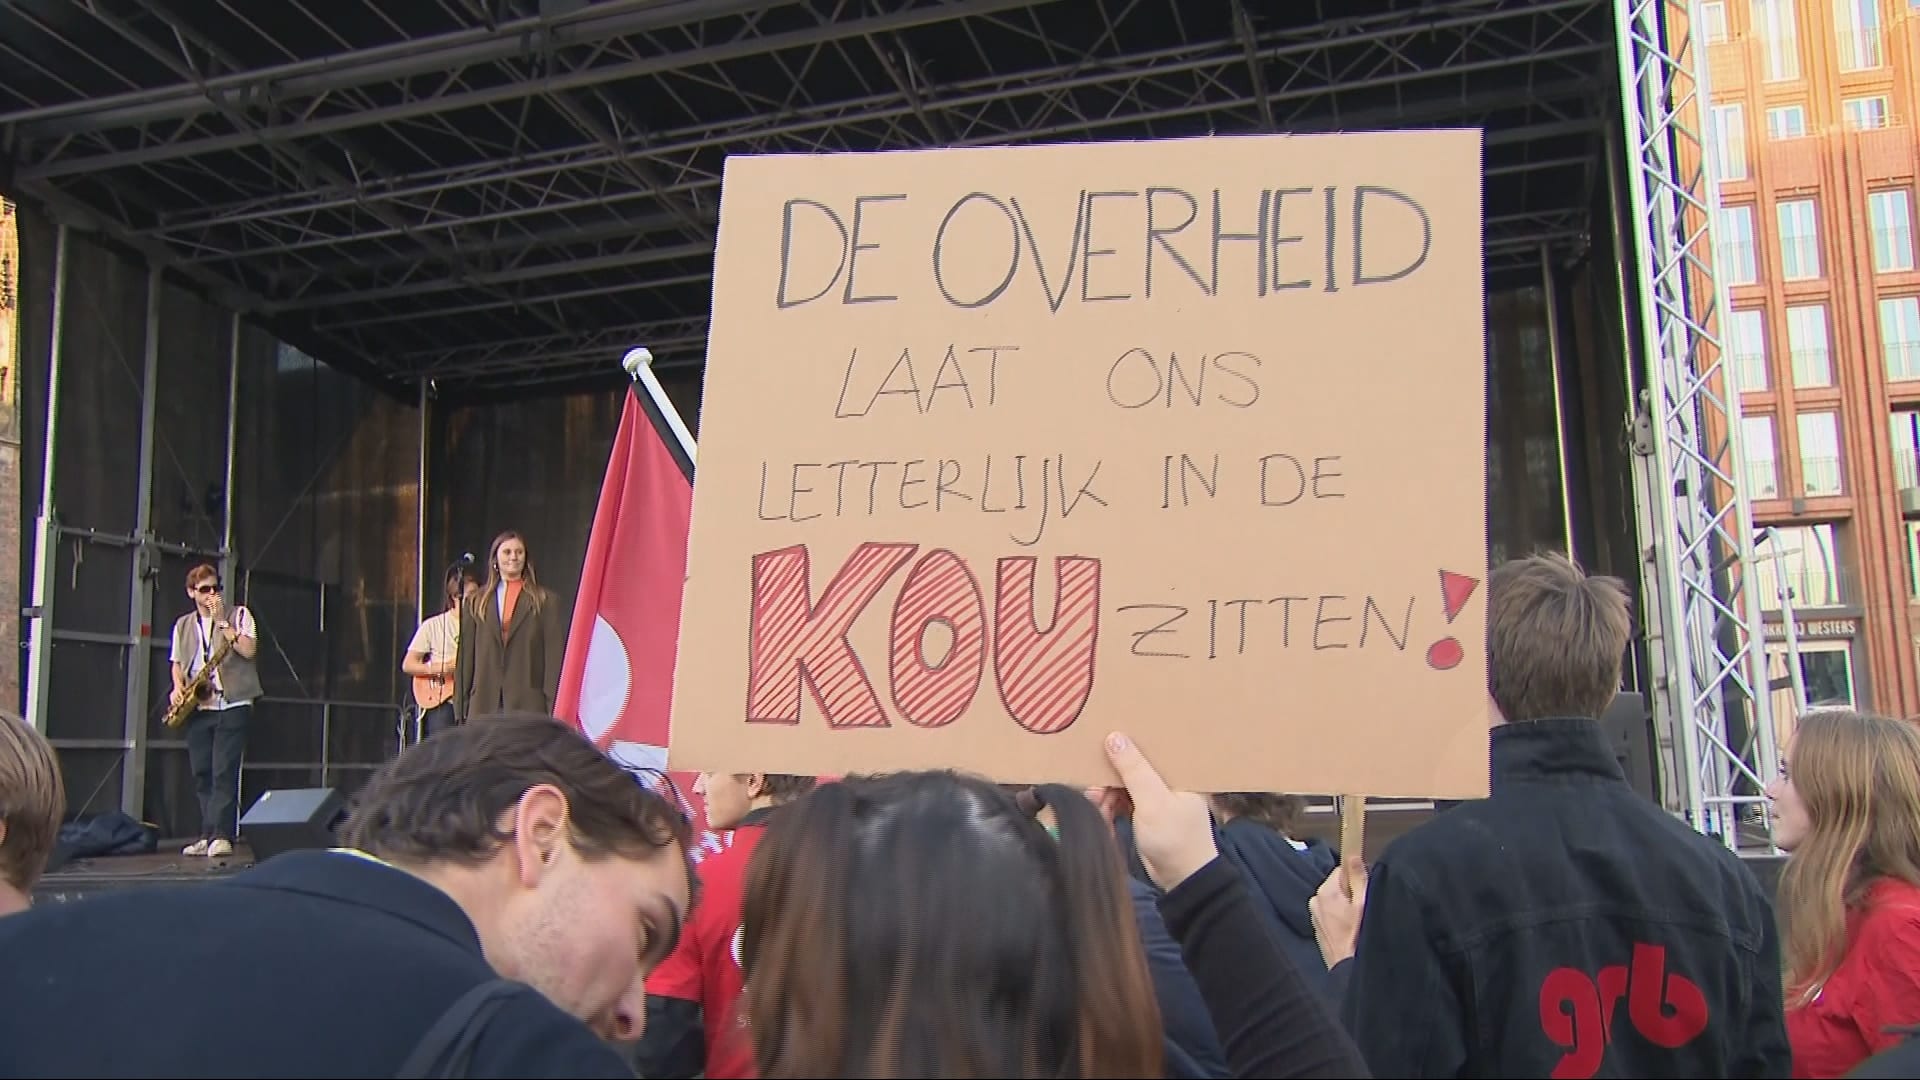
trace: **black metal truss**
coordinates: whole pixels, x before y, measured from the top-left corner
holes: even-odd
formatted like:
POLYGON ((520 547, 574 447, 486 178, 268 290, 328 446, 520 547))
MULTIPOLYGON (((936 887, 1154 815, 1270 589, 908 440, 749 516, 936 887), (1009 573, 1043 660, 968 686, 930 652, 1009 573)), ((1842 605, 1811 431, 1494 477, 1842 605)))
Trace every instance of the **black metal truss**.
POLYGON ((664 362, 697 363, 702 355, 719 178, 727 154, 1437 125, 1486 128, 1488 269, 1528 266, 1582 244, 1609 92, 1612 22, 1608 0, 1054 0, 810 0, 798 4, 709 0, 317 0, 68 0, 0 9, 0 143, 11 167, 11 192, 97 225, 323 358, 349 365, 409 395, 423 378, 452 393, 566 382, 607 367, 627 344, 647 343, 664 362))

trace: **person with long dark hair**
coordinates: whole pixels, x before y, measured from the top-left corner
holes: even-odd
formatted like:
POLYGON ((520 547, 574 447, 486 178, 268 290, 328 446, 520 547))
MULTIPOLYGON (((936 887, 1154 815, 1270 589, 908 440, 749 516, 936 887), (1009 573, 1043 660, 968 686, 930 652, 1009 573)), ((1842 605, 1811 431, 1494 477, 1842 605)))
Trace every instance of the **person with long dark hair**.
POLYGON ((455 711, 461 719, 494 713, 525 712, 552 715, 565 645, 565 630, 557 596, 539 585, 525 541, 516 531, 505 531, 495 538, 489 548, 482 587, 462 603, 456 672, 455 711))
POLYGON ((1069 789, 1044 789, 1057 818, 1059 843, 1001 789, 983 780, 943 771, 851 779, 821 786, 774 817, 749 869, 740 957, 746 981, 741 1007, 761 1078, 919 1076, 967 1077, 1158 1076, 1161 1068, 1160 1022, 1116 847, 1095 808, 1069 789))
MULTIPOLYGON (((745 986, 740 1007, 760 1077, 1154 1077, 1162 1075, 1162 1027, 1110 818, 1083 793, 1055 784, 1032 789, 1053 820, 1051 832, 1011 794, 986 781, 947 772, 918 772, 826 783, 775 816, 749 867, 741 947, 745 986)), ((1274 944, 1240 874, 1219 858, 1204 797, 1169 791, 1132 742, 1116 734, 1106 747, 1132 801, 1135 835, 1146 870, 1166 893, 1160 907, 1225 1041, 1228 1062, 1236 1076, 1365 1076, 1357 1050, 1274 944)), ((1124 799, 1104 789, 1098 803, 1117 814, 1124 799)))

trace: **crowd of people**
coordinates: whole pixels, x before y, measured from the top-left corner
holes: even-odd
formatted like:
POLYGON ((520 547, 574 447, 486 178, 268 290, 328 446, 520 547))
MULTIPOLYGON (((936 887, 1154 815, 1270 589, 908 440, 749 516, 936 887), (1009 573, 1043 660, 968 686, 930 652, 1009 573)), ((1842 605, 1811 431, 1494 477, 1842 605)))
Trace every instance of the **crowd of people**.
MULTIPOLYGON (((117 892, 0 917, 0 1076, 167 1075, 809 1077, 1920 1076, 1920 731, 1910 722, 1840 711, 1802 717, 1768 793, 1777 845, 1790 854, 1776 898, 1727 847, 1692 830, 1628 786, 1597 721, 1618 690, 1631 625, 1625 587, 1551 555, 1501 565, 1489 578, 1490 798, 1454 805, 1392 843, 1372 864, 1297 836, 1297 802, 1279 794, 1171 791, 1133 739, 1107 737, 1114 787, 1008 786, 946 771, 851 777, 709 774, 700 779, 711 827, 729 831, 730 846, 695 865, 690 827, 658 777, 636 777, 539 710, 472 716, 405 750, 358 793, 337 849, 290 852, 214 884, 117 892)), ((9 720, 0 747, 0 913, 24 907, 60 817, 53 758, 30 728, 9 720)))

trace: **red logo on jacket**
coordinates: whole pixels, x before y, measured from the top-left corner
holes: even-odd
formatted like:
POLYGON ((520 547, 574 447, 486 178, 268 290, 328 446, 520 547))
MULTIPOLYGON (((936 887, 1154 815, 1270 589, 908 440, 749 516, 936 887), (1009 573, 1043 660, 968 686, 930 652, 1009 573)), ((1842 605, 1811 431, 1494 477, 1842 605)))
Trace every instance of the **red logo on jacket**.
POLYGON ((1622 996, 1627 998, 1628 1017, 1637 1033, 1654 1045, 1674 1050, 1697 1038, 1708 1025, 1709 1007, 1699 986, 1684 976, 1666 971, 1666 949, 1662 946, 1635 943, 1630 971, 1626 965, 1611 965, 1601 969, 1596 978, 1569 966, 1549 972, 1541 987, 1539 1001, 1541 1024, 1547 1037, 1566 1051, 1550 1075, 1555 1078, 1582 1078, 1595 1076, 1612 1041, 1616 1008, 1622 996))

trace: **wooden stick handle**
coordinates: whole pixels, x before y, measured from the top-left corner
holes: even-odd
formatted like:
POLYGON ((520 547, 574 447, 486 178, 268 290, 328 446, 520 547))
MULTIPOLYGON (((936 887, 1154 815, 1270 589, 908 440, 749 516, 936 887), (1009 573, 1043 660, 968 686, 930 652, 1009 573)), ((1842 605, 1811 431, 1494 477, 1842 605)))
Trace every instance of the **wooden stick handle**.
POLYGON ((1348 859, 1364 854, 1365 815, 1366 800, 1364 795, 1343 795, 1339 797, 1340 852, 1343 863, 1348 859))

